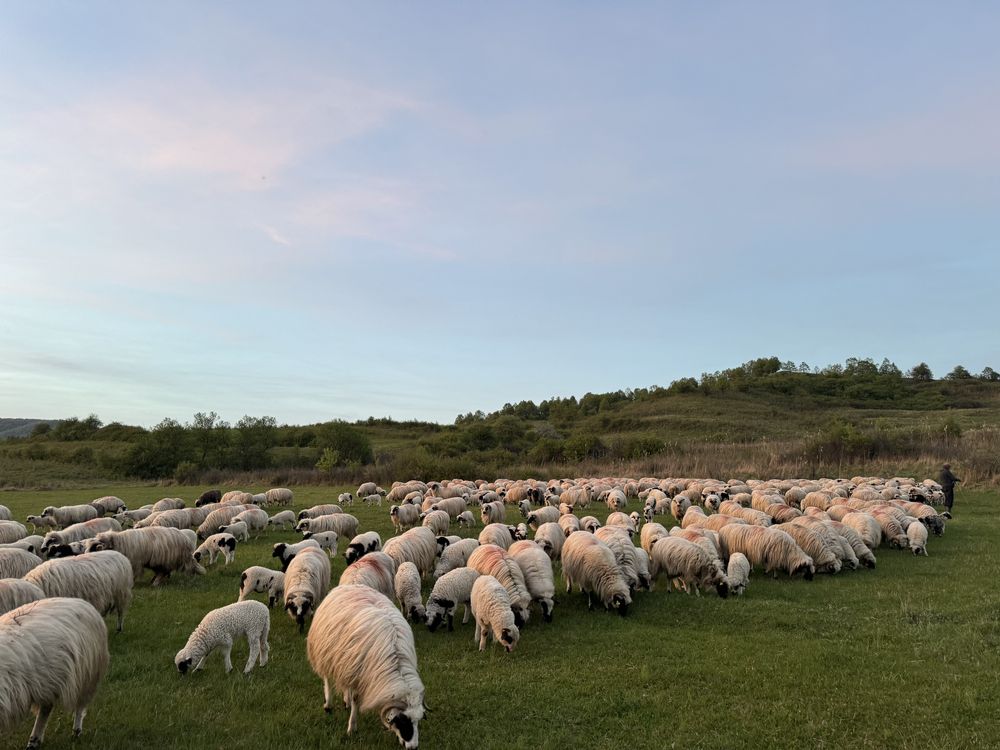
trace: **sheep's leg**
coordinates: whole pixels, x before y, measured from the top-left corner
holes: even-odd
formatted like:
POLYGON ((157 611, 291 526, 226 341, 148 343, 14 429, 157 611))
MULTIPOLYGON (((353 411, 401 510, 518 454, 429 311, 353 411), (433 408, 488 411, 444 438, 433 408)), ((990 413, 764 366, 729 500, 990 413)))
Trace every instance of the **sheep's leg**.
MULTIPOLYGON (((482 627, 477 617, 476 619, 474 635, 474 642, 480 641, 482 632, 482 627)), ((482 650, 482 648, 479 649, 482 650)))
POLYGON ((571 593, 572 587, 572 582, 570 578, 571 577, 566 576, 565 578, 566 584, 566 592, 567 594, 571 593))
POLYGON ((259 638, 253 638, 248 635, 249 657, 243 673, 245 674, 249 673, 253 668, 255 663, 260 656, 261 655, 260 642, 259 638))
POLYGON ((39 747, 43 741, 46 728, 53 706, 49 705, 39 707, 29 740, 27 746, 28 750, 39 747))
POLYGON ((324 701, 323 706, 325 712, 330 713, 334 710, 330 699, 331 695, 329 678, 323 678, 324 701))
POLYGON ((483 627, 481 624, 479 625, 480 631, 479 648, 480 652, 484 651, 491 634, 491 628, 483 627))
POLYGON ((453 633, 453 627, 454 617, 453 612, 449 611, 447 615, 448 631, 453 633))
POLYGON ((348 734, 351 734, 358 729, 359 709, 358 702, 351 695, 350 704, 350 716, 348 724, 348 734))
POLYGON ((269 658, 268 629, 266 626, 260 637, 260 654, 259 665, 264 667, 267 663, 269 658))
POLYGON ((125 614, 124 607, 120 604, 116 605, 117 615, 117 625, 116 632, 121 633, 123 629, 123 625, 125 614))
POLYGON ((470 614, 470 604, 465 602, 464 607, 464 616, 461 624, 467 624, 470 614))
POLYGON ((231 657, 232 643, 232 639, 227 639, 222 645, 223 656, 224 658, 225 672, 228 674, 232 669, 231 657))

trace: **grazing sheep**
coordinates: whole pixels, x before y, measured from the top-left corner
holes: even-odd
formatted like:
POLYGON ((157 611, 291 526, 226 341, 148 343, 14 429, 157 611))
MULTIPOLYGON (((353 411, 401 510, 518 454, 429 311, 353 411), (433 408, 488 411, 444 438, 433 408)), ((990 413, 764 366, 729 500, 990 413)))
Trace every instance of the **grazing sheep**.
POLYGON ((625 616, 631 603, 631 598, 626 580, 617 564, 612 550, 592 534, 574 533, 567 538, 562 551, 562 570, 568 593, 575 583, 587 596, 588 607, 592 608, 591 593, 595 593, 607 609, 616 609, 620 615, 625 616))
POLYGON ((299 633, 303 632, 306 617, 313 611, 326 595, 330 587, 331 568, 329 558, 318 546, 301 549, 289 563, 285 576, 284 607, 288 614, 299 624, 299 633))
MULTIPOLYGON (((117 513, 113 518, 121 524, 124 529, 132 525, 147 518, 152 514, 151 508, 142 508, 133 510, 127 510, 117 513)), ((36 516, 29 516, 29 520, 32 518, 39 518, 36 516)))
POLYGON ((273 607, 278 600, 283 599, 284 589, 284 573, 260 566, 252 566, 243 571, 241 577, 240 592, 238 601, 243 601, 250 593, 268 593, 268 608, 273 607))
POLYGON ((45 592, 36 585, 23 579, 13 578, 2 578, 0 582, 0 615, 29 602, 45 598, 45 592))
POLYGON ((467 504, 465 499, 461 497, 450 498, 442 499, 434 503, 430 506, 430 510, 435 511, 443 511, 447 513, 451 519, 456 519, 462 514, 467 512, 467 504))
POLYGON ((279 543, 274 544, 272 550, 272 556, 280 559, 282 566, 282 572, 286 572, 290 563, 297 553, 306 548, 310 547, 319 549, 319 543, 311 539, 306 539, 295 544, 279 543))
POLYGON ((392 505, 389 512, 396 534, 400 533, 407 529, 415 527, 420 520, 420 511, 418 507, 413 505, 392 505))
POLYGON ((574 515, 561 515, 557 522, 566 538, 576 531, 582 530, 581 529, 580 519, 574 515))
POLYGON ((21 578, 31 570, 41 564, 42 560, 34 554, 19 548, 0 548, 0 578, 21 578))
POLYGON ((378 488, 376 482, 367 482, 360 484, 356 491, 356 495, 359 497, 365 497, 369 495, 380 493, 380 489, 383 494, 385 491, 378 488))
POLYGON ((488 575, 481 575, 473 584, 471 595, 471 609, 476 624, 474 640, 478 642, 480 652, 485 650, 487 642, 491 638, 502 645, 508 653, 513 651, 519 639, 519 631, 507 590, 495 579, 488 575))
POLYGON ((249 541, 249 530, 245 521, 238 521, 234 520, 228 524, 219 527, 220 533, 226 533, 231 535, 239 541, 249 541))
POLYGON ((864 543, 872 552, 880 546, 882 539, 882 527, 874 517, 866 513, 853 511, 845 515, 841 518, 841 523, 857 532, 861 537, 864 543))
POLYGON ((114 518, 97 518, 85 522, 71 525, 60 531, 52 531, 45 535, 41 548, 42 555, 47 555, 49 548, 54 546, 63 545, 95 537, 99 533, 111 531, 122 531, 121 526, 114 518))
POLYGON ((490 523, 484 527, 478 536, 479 545, 492 544, 506 549, 515 541, 514 536, 516 530, 512 532, 512 528, 501 523, 490 523))
POLYGON ((420 573, 412 562, 403 562, 396 571, 394 582, 395 595, 404 614, 414 623, 424 622, 426 613, 421 597, 421 580, 420 573))
POLYGON ((27 528, 23 525, 15 521, 0 521, 0 543, 7 544, 11 543, 28 536, 27 528))
POLYGON ((244 511, 233 517, 232 522, 244 521, 250 531, 260 532, 267 528, 270 520, 267 512, 259 508, 252 508, 244 511))
POLYGON ((189 637, 186 644, 175 656, 175 665, 182 675, 201 669, 209 655, 218 647, 222 650, 226 674, 232 671, 231 654, 233 642, 241 636, 246 637, 249 648, 249 657, 244 669, 244 674, 249 674, 258 660, 261 667, 267 664, 269 653, 268 638, 270 626, 270 615, 267 607, 259 601, 247 600, 220 607, 207 613, 189 637))
POLYGON ((595 536, 611 548, 616 560, 629 586, 630 593, 634 593, 637 588, 641 587, 649 590, 651 586, 651 579, 641 580, 639 578, 635 552, 636 548, 632 543, 628 532, 625 528, 616 526, 605 526, 595 532, 595 536))
POLYGON ((640 533, 640 546, 649 554, 655 541, 668 535, 668 530, 661 524, 653 522, 644 525, 640 533))
POLYGON ((374 531, 369 531, 354 537, 348 545, 345 551, 345 558, 348 564, 352 563, 359 559, 369 552, 378 551, 382 549, 382 541, 380 535, 374 531))
POLYGON ((231 490, 223 494, 219 502, 224 505, 227 504, 253 504, 253 494, 240 490, 231 490))
POLYGON ((193 531, 170 528, 147 528, 143 529, 130 529, 119 532, 102 532, 89 541, 88 551, 114 550, 123 554, 131 561, 135 580, 139 580, 145 567, 154 572, 153 585, 158 585, 167 579, 174 570, 182 570, 191 574, 204 574, 205 570, 194 558, 197 539, 193 531))
POLYGON ((219 503, 222 499, 222 492, 218 489, 210 489, 202 493, 196 502, 196 508, 211 503, 219 503))
POLYGON ((183 499, 179 498, 173 498, 167 497, 159 500, 153 504, 151 509, 153 513, 163 512, 169 510, 177 510, 185 508, 185 503, 183 499))
POLYGON ((0 544, 0 549, 11 548, 15 548, 24 550, 41 557, 42 553, 41 549, 44 542, 44 538, 38 535, 30 535, 13 542, 0 544))
POLYGON ((198 538, 203 540, 212 534, 219 532, 220 527, 228 524, 244 511, 256 507, 251 505, 237 504, 224 505, 211 511, 204 519, 197 529, 198 538))
POLYGON ((382 552, 371 552, 347 567, 340 577, 338 585, 358 584, 368 586, 391 598, 395 595, 395 589, 394 580, 397 567, 395 560, 382 552))
POLYGON ((623 528, 627 530, 630 536, 635 533, 636 527, 631 517, 621 512, 611 512, 605 520, 605 527, 612 526, 623 528))
POLYGON ((764 567, 765 573, 776 575, 778 570, 786 570, 790 577, 802 573, 806 580, 812 580, 815 573, 815 566, 813 561, 787 533, 775 527, 762 527, 746 525, 733 525, 725 527, 718 532, 723 557, 727 559, 737 552, 744 553, 752 565, 764 567))
POLYGON ((595 516, 585 516, 580 519, 580 528, 585 531, 592 533, 595 533, 597 529, 601 527, 602 525, 595 516))
POLYGON ((120 498, 113 496, 104 496, 89 503, 97 510, 99 515, 113 514, 126 510, 126 504, 120 498))
POLYGON ((463 624, 468 622, 471 609, 471 593, 474 582, 480 575, 479 571, 466 567, 459 567, 444 574, 437 580, 427 601, 426 614, 426 621, 429 631, 434 632, 444 620, 447 620, 448 630, 452 632, 454 615, 459 603, 465 606, 463 624))
POLYGON ((527 587, 524 575, 516 561, 504 548, 490 544, 482 544, 469 555, 467 566, 478 571, 481 575, 490 575, 497 579, 508 592, 517 625, 522 626, 529 620, 531 596, 527 587))
POLYGON ((807 514, 799 518, 794 519, 791 525, 803 526, 810 529, 821 537, 824 543, 835 555, 840 561, 842 566, 853 570, 858 568, 860 564, 858 557, 847 540, 829 525, 832 521, 828 519, 824 520, 811 514, 807 514))
POLYGON ((449 544, 441 554, 437 561, 433 575, 436 579, 457 568, 465 567, 472 552, 480 546, 477 539, 462 539, 457 542, 449 544))
POLYGON ((193 555, 196 562, 201 563, 203 557, 208 556, 208 565, 213 565, 221 553, 227 565, 235 559, 235 551, 237 544, 237 540, 232 534, 221 532, 210 536, 194 551, 193 555))
MULTIPOLYGON (((200 509, 173 509, 151 514, 142 519, 135 521, 132 528, 165 527, 187 529, 199 525, 204 519, 200 513, 200 509), (195 512, 199 512, 197 523, 196 521, 195 512)), ((206 518, 208 513, 203 514, 206 518)))
POLYGON ((310 508, 300 511, 298 515, 299 520, 307 518, 316 518, 322 516, 343 513, 341 506, 334 504, 322 504, 313 506, 310 508))
POLYGON ((917 522, 912 524, 908 527, 906 532, 909 545, 914 555, 922 555, 927 556, 926 546, 928 539, 928 529, 921 523, 917 522))
POLYGON ((852 528, 838 521, 828 521, 827 524, 849 544, 859 562, 869 569, 874 569, 876 566, 876 559, 872 551, 864 542, 860 534, 852 528))
POLYGON ((407 561, 413 562, 420 572, 423 578, 433 571, 438 554, 438 539, 428 527, 416 527, 408 530, 399 536, 393 537, 385 542, 382 547, 382 551, 391 557, 395 562, 397 567, 407 561))
POLYGON ((383 496, 382 494, 375 493, 367 495, 361 497, 363 503, 369 506, 375 505, 381 508, 383 496))
POLYGON ((73 730, 75 737, 82 733, 83 719, 109 664, 107 629, 101 615, 88 602, 75 598, 50 598, 27 603, 0 616, 0 731, 4 734, 34 710, 36 717, 27 748, 37 748, 42 744, 51 711, 58 702, 74 713, 73 730))
POLYGON ((558 523, 545 523, 538 527, 534 535, 534 542, 542 548, 551 560, 555 561, 561 559, 561 551, 566 537, 562 529, 558 523))
POLYGON ((730 556, 726 575, 729 592, 736 596, 741 596, 744 592, 748 584, 751 571, 751 566, 747 557, 743 553, 737 552, 730 556))
POLYGON ((557 523, 561 515, 558 508, 547 506, 533 511, 528 514, 526 518, 528 526, 535 530, 543 524, 551 522, 557 523))
POLYGON ((293 491, 287 488, 271 488, 264 492, 267 505, 272 505, 287 506, 292 504, 293 500, 293 491))
POLYGON ((504 523, 506 516, 506 510, 503 501, 495 501, 493 502, 483 503, 480 510, 481 514, 481 521, 484 526, 495 523, 504 523))
POLYGON ((98 517, 98 510, 89 504, 81 504, 83 505, 63 506, 57 507, 51 505, 42 510, 42 517, 51 517, 59 528, 63 528, 70 525, 93 519, 98 517))
MULTIPOLYGON (((57 526, 56 519, 50 516, 28 515, 26 521, 32 525, 34 531, 44 528, 47 529, 55 529, 57 526)), ((1 520, 12 520, 10 519, 0 519, 1 520)))
POLYGON ((554 579, 551 561, 545 551, 536 542, 523 540, 514 543, 509 549, 509 553, 517 563, 520 568, 531 599, 539 604, 545 622, 551 622, 554 603, 554 579))
POLYGON ((839 558, 839 546, 836 550, 828 544, 820 533, 797 523, 782 524, 781 531, 789 534, 803 551, 813 559, 816 572, 835 574, 842 570, 842 564, 839 558))
POLYGON ((104 551, 82 554, 74 557, 48 560, 25 574, 24 579, 42 589, 48 597, 75 597, 87 601, 103 616, 114 610, 117 615, 117 632, 121 632, 125 616, 132 600, 133 580, 131 562, 123 555, 114 551, 104 551))
POLYGON ((330 531, 336 532, 339 537, 351 538, 357 534, 359 522, 355 516, 348 514, 341 513, 304 519, 299 522, 296 529, 305 536, 307 532, 313 534, 330 531))
POLYGON ((275 528, 279 527, 284 530, 287 527, 294 527, 296 523, 296 518, 293 511, 289 510, 283 510, 268 518, 267 525, 275 528))
POLYGON ((405 750, 416 750, 419 738, 418 726, 425 713, 424 688, 417 670, 417 660, 411 628, 388 598, 364 586, 340 586, 321 603, 307 639, 307 656, 314 672, 324 681, 324 710, 333 711, 333 693, 343 697, 350 710, 348 733, 356 732, 360 712, 378 712, 384 726, 393 731, 405 750))
POLYGON ((667 536, 657 540, 650 553, 652 578, 664 573, 673 581, 674 586, 689 593, 693 586, 697 595, 701 589, 714 587, 721 598, 728 597, 728 586, 725 573, 720 562, 711 558, 709 554, 699 545, 677 536, 667 536))
POLYGON ((341 493, 338 497, 338 503, 345 505, 353 505, 354 497, 352 493, 346 492, 348 493, 341 493))
POLYGON ((422 521, 422 525, 429 528, 434 532, 436 536, 441 536, 447 534, 450 523, 450 517, 448 513, 444 511, 432 511, 421 514, 422 521))
POLYGON ((459 514, 456 519, 460 528, 461 527, 474 528, 476 525, 475 517, 471 511, 466 510, 459 514))

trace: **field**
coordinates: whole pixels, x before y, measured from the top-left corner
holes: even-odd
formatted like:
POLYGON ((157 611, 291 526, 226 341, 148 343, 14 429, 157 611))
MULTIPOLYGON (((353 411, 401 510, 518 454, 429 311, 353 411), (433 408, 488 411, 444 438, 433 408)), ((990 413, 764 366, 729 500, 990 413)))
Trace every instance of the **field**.
MULTIPOLYGON (((804 580, 754 578, 742 599, 667 594, 663 582, 652 592, 639 592, 628 618, 588 610, 581 594, 566 595, 558 582, 554 623, 544 624, 536 612, 512 655, 493 647, 481 655, 473 641, 471 624, 431 635, 422 625, 414 633, 430 713, 420 726, 422 748, 586 747, 689 748, 958 748, 995 746, 999 734, 1000 602, 995 595, 1000 559, 995 553, 1000 502, 994 493, 968 491, 958 494, 955 516, 943 537, 931 537, 928 558, 914 558, 908 551, 878 550, 878 568, 804 580)), ((238 549, 235 564, 210 568, 206 577, 173 577, 165 587, 151 588, 148 573, 139 585, 122 634, 110 633, 112 667, 86 719, 82 739, 71 740, 71 717, 57 708, 49 725, 45 748, 63 748, 370 747, 399 747, 374 715, 362 715, 358 736, 346 737, 346 711, 322 712, 322 687, 305 660, 304 636, 280 609, 272 610, 271 663, 247 676, 238 673, 248 654, 244 642, 233 648, 234 673, 223 674, 221 656, 213 654, 204 671, 182 678, 173 667, 173 657, 206 611, 236 600, 241 570, 255 563, 272 567, 271 544, 298 536, 275 530, 238 549)), ((135 508, 180 488, 118 487, 83 490, 1 493, 0 499, 19 519, 50 504, 66 504, 114 493, 135 508)), ((381 508, 353 507, 363 529, 392 535, 386 505, 381 508)), ((295 488, 295 509, 334 499, 341 488, 295 488)), ((27 719, 0 740, 0 750, 24 747, 32 723, 27 719)), ((192 500, 204 488, 183 488, 178 494, 192 500)), ((334 563, 335 582, 345 565, 341 555, 334 563)))

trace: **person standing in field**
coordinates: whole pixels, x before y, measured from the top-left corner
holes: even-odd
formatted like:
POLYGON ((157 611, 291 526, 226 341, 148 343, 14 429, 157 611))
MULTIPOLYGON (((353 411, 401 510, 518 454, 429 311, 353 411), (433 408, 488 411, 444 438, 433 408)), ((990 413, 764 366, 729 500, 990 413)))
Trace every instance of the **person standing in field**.
POLYGON ((950 464, 945 463, 939 477, 939 482, 944 493, 946 510, 949 515, 951 514, 954 501, 954 492, 955 484, 959 483, 961 480, 952 473, 950 464))

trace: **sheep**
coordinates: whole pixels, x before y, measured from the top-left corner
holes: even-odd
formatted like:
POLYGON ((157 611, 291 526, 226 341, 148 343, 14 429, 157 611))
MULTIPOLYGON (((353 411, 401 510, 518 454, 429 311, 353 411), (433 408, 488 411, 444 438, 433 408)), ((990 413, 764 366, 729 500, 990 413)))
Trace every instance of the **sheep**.
POLYGON ((480 510, 481 514, 481 520, 484 526, 494 523, 503 523, 506 516, 506 511, 503 502, 497 501, 495 502, 483 503, 480 510))
POLYGON ((267 505, 272 505, 287 506, 292 504, 293 500, 293 491, 287 488, 270 488, 264 494, 267 505))
POLYGON ((532 506, 529 500, 525 499, 518 503, 518 508, 520 513, 523 518, 527 518, 528 515, 531 511, 532 506))
POLYGON ((751 567, 749 560, 743 553, 735 552, 730 556, 726 574, 729 593, 735 596, 741 596, 744 592, 749 582, 751 567))
POLYGON ((621 512, 616 511, 609 514, 605 521, 605 527, 614 526, 626 529, 630 537, 635 533, 636 527, 634 522, 631 517, 621 512))
POLYGON ((547 506, 533 511, 528 514, 526 520, 528 526, 535 531, 542 524, 550 522, 558 522, 559 518, 562 514, 560 514, 558 508, 547 506))
POLYGON ((725 573, 720 562, 712 559, 706 551, 699 545, 677 536, 668 536, 657 539, 650 553, 652 573, 654 579, 663 572, 672 579, 675 586, 689 593, 692 585, 699 596, 702 588, 714 587, 721 598, 728 597, 728 586, 725 573))
POLYGON ((396 571, 394 582, 394 589, 396 597, 404 614, 414 623, 424 622, 426 614, 421 598, 421 581, 419 572, 414 564, 410 562, 403 562, 396 571))
POLYGON ((514 529, 512 533, 513 538, 515 541, 520 540, 525 540, 529 538, 529 531, 528 526, 524 523, 519 523, 514 529))
POLYGON ((580 519, 580 528, 585 531, 593 533, 602 525, 595 516, 585 516, 580 519))
POLYGON ((426 527, 416 527, 406 531, 401 535, 387 540, 382 547, 382 551, 391 557, 398 566, 407 561, 413 562, 420 572, 422 577, 429 575, 433 571, 438 553, 438 541, 431 530, 426 527))
POLYGON ((317 602, 321 602, 330 588, 331 567, 329 557, 317 547, 304 548, 296 554, 289 564, 285 573, 284 607, 290 617, 296 621, 299 626, 299 633, 303 632, 306 617, 317 608, 317 602))
POLYGON ((4 549, 15 548, 24 550, 41 557, 42 553, 41 549, 44 542, 44 538, 38 535, 29 535, 13 542, 0 544, 0 549, 4 549))
POLYGON ((218 489, 210 489, 202 493, 196 501, 196 507, 200 507, 207 504, 220 502, 222 498, 222 492, 218 489))
POLYGON ((654 514, 657 515, 663 514, 660 511, 660 502, 669 502, 670 513, 678 522, 682 522, 688 510, 691 506, 691 501, 685 496, 679 495, 670 500, 666 500, 658 501, 654 507, 654 514))
POLYGON ((533 541, 522 540, 514 543, 509 549, 509 553, 517 563, 521 570, 531 599, 539 604, 545 622, 551 622, 554 603, 554 580, 551 560, 543 549, 533 541))
POLYGON ((391 505, 389 513, 396 533, 400 533, 407 529, 414 527, 420 519, 420 511, 417 506, 403 504, 405 505, 391 505))
POLYGON ((223 494, 219 502, 223 505, 233 504, 240 505, 253 505, 253 494, 240 490, 232 490, 223 494))
POLYGON ((338 495, 338 503, 344 505, 353 505, 354 497, 352 493, 347 492, 338 495))
POLYGON ((474 528, 476 524, 475 517, 471 511, 466 510, 459 514, 456 519, 460 528, 461 527, 474 528))
POLYGON ((289 510, 284 510, 276 513, 268 518, 267 525, 270 528, 279 528, 284 529, 289 526, 294 527, 296 523, 296 518, 293 511, 289 510))
POLYGON ((638 573, 638 567, 636 563, 635 548, 626 529, 616 526, 605 526, 595 532, 595 536, 611 548, 617 563, 626 579, 631 593, 641 586, 649 591, 652 579, 640 580, 638 573))
MULTIPOLYGON (((56 519, 50 516, 28 515, 26 521, 31 524, 36 531, 41 528, 54 529, 57 527, 56 519)), ((10 519, 0 519, 1 520, 12 520, 10 519)))
POLYGON ((562 554, 562 570, 568 593, 575 583, 587 596, 588 608, 592 608, 591 594, 595 593, 607 609, 616 609, 622 617, 626 615, 631 601, 628 585, 617 564, 612 550, 592 534, 577 533, 569 536, 564 544, 562 554))
POLYGON ((531 596, 527 587, 524 575, 516 561, 504 548, 490 544, 482 544, 469 555, 467 566, 478 571, 483 575, 490 575, 497 579, 509 593, 511 606, 518 626, 522 626, 529 620, 531 596))
POLYGON ((852 528, 838 521, 825 522, 848 543, 861 564, 868 568, 873 569, 876 567, 876 559, 872 551, 864 542, 860 534, 852 528))
POLYGON ((367 495, 361 497, 363 503, 369 506, 375 505, 381 508, 383 496, 384 495, 376 493, 371 494, 367 495))
POLYGON ((763 512, 771 518, 773 523, 780 524, 789 522, 795 518, 803 515, 802 511, 796 508, 791 507, 782 503, 771 503, 763 507, 763 512))
POLYGON ((481 574, 472 568, 460 567, 447 572, 438 579, 427 601, 426 614, 426 623, 430 631, 434 632, 444 620, 447 620, 448 630, 453 631, 454 613, 460 603, 465 606, 463 624, 468 623, 471 607, 471 595, 473 584, 481 574))
POLYGON ((226 566, 235 559, 235 551, 237 544, 237 540, 232 534, 221 532, 210 536, 194 551, 193 555, 196 562, 200 563, 203 557, 208 555, 208 565, 213 565, 220 554, 223 556, 226 566))
POLYGON ((113 514, 126 510, 126 505, 120 498, 113 496, 104 496, 95 500, 90 503, 98 512, 99 516, 107 514, 113 514))
POLYGON ((276 557, 281 561, 282 567, 282 572, 286 572, 289 565, 297 553, 306 548, 310 547, 319 549, 319 543, 311 539, 306 539, 295 544, 279 543, 274 544, 272 550, 272 557, 276 557))
POLYGON ((841 518, 841 522, 846 526, 852 529, 860 535, 864 543, 872 552, 880 546, 882 538, 882 527, 874 517, 866 513, 860 512, 852 512, 845 515, 841 518))
POLYGON ((27 528, 23 525, 15 521, 0 521, 0 543, 8 544, 28 536, 27 528))
POLYGON ((236 538, 239 541, 249 541, 249 530, 245 521, 238 521, 234 520, 228 524, 219 527, 219 532, 229 534, 236 538))
POLYGON ((903 530, 901 524, 892 514, 881 509, 874 509, 870 513, 882 528, 883 537, 889 540, 890 546, 902 549, 908 548, 909 542, 907 535, 903 530))
POLYGON ((516 646, 520 635, 507 590, 491 576, 481 575, 473 584, 471 595, 471 611, 476 624, 473 641, 478 641, 480 652, 484 651, 490 637, 503 646, 508 653, 512 652, 516 646))
POLYGON ((199 525, 210 512, 201 517, 199 509, 173 509, 150 514, 146 517, 135 522, 132 528, 165 527, 184 529, 199 525), (198 511, 200 520, 196 521, 195 512, 198 511))
POLYGON ((102 617, 88 602, 75 598, 47 598, 22 605, 0 616, 0 731, 4 734, 34 710, 36 717, 27 748, 37 748, 42 744, 52 708, 58 703, 74 713, 73 730, 75 737, 82 733, 83 719, 109 664, 107 629, 102 617))
POLYGON ((348 545, 345 551, 345 558, 348 564, 354 562, 370 552, 382 550, 382 543, 380 535, 374 531, 369 531, 354 537, 348 545))
POLYGON ((91 539, 87 539, 67 544, 57 545, 52 545, 46 550, 45 559, 56 559, 76 556, 88 552, 88 545, 91 539))
POLYGON ((219 532, 221 526, 226 525, 232 521, 238 515, 244 511, 255 507, 242 504, 233 504, 231 505, 224 505, 211 511, 204 519, 197 528, 197 534, 199 538, 203 540, 212 534, 219 532))
POLYGON ((395 596, 395 589, 394 580, 397 567, 396 561, 383 552, 372 552, 346 567, 340 578, 338 585, 360 584, 368 586, 391 598, 395 596))
POLYGON ((266 511, 259 508, 251 508, 237 514, 232 520, 234 522, 241 521, 245 522, 250 531, 260 532, 267 528, 270 520, 266 511))
POLYGON ((168 510, 177 510, 185 508, 185 503, 183 499, 166 497, 159 500, 153 504, 151 509, 153 513, 162 512, 168 510))
POLYGON ((279 599, 283 599, 285 573, 260 566, 251 566, 242 572, 238 601, 244 601, 250 593, 268 593, 268 607, 272 608, 279 599))
POLYGON ((168 528, 148 528, 144 529, 130 529, 119 532, 102 532, 88 542, 88 551, 114 550, 122 553, 131 560, 135 581, 140 578, 145 567, 154 571, 153 586, 158 585, 167 579, 174 570, 182 570, 191 574, 204 574, 205 570, 194 558, 193 554, 198 540, 193 531, 168 528))
POLYGON ((249 657, 244 669, 244 674, 251 672, 258 660, 261 667, 267 665, 269 653, 268 637, 270 628, 270 615, 268 609, 263 603, 253 600, 246 600, 220 607, 207 613, 189 637, 185 645, 175 656, 175 665, 181 675, 201 669, 209 655, 218 647, 222 650, 225 671, 228 675, 232 670, 231 653, 234 641, 241 636, 246 637, 249 648, 249 657))
POLYGON ((789 534, 803 551, 812 558, 817 573, 837 574, 842 568, 842 564, 838 554, 839 548, 835 550, 832 545, 828 544, 824 538, 819 532, 797 523, 782 524, 781 531, 789 534))
POLYGON ((493 544, 506 549, 514 542, 514 533, 512 528, 501 523, 490 523, 484 527, 478 536, 478 540, 481 545, 488 544, 493 544))
POLYGON ((307 656, 311 667, 324 683, 324 710, 333 711, 333 692, 343 696, 350 709, 348 733, 356 732, 360 712, 377 711, 385 727, 393 731, 404 748, 414 750, 418 747, 420 721, 425 714, 424 689, 417 670, 417 658, 411 629, 389 599, 365 586, 342 586, 334 590, 321 604, 307 639, 307 656))
POLYGON ((341 537, 351 538, 357 534, 359 522, 355 516, 348 514, 341 513, 304 519, 298 522, 296 529, 304 535, 308 532, 314 534, 319 532, 334 531, 341 537))
POLYGON ((828 519, 824 520, 807 513, 807 515, 793 520, 792 524, 808 528, 819 535, 830 549, 840 561, 843 567, 847 567, 853 570, 858 568, 860 563, 858 558, 848 541, 828 524, 832 522, 828 519))
POLYGON ((45 598, 45 592, 36 585, 23 579, 13 578, 0 579, 0 615, 29 602, 45 598))
POLYGON ((752 525, 769 526, 773 524, 773 519, 765 512, 750 508, 744 507, 737 503, 730 501, 726 501, 721 503, 717 509, 719 513, 736 517, 741 519, 752 525))
POLYGON ((469 555, 480 545, 477 539, 463 539, 457 542, 449 544, 438 559, 433 574, 434 579, 439 578, 453 570, 467 565, 469 555))
POLYGON ((125 510, 114 515, 113 518, 121 524, 123 528, 133 525, 137 522, 148 518, 152 513, 151 508, 142 508, 133 510, 125 510))
POLYGON ((643 516, 637 511, 632 511, 628 517, 631 522, 633 530, 638 531, 640 528, 644 520, 643 516))
POLYGON ((56 507, 54 506, 47 506, 42 512, 42 517, 51 517, 55 522, 58 527, 62 528, 77 523, 97 518, 99 514, 96 508, 88 504, 65 506, 56 507))
POLYGON ((737 552, 743 553, 750 561, 752 565, 764 567, 765 573, 776 575, 778 570, 786 570, 790 577, 802 573, 806 580, 812 580, 815 573, 815 565, 811 557, 802 550, 791 536, 776 527, 763 527, 744 525, 726 526, 718 532, 719 540, 724 558, 727 559, 737 552))
POLYGON ((429 528, 438 536, 444 535, 447 533, 450 523, 450 517, 448 513, 444 511, 432 511, 421 513, 422 525, 429 528))
POLYGON ((567 537, 574 532, 581 530, 580 519, 574 515, 561 515, 557 522, 562 530, 565 537, 567 537))
POLYGON ((668 530, 661 524, 652 522, 644 525, 640 533, 640 545, 648 554, 656 540, 660 538, 668 535, 668 530))
POLYGON ((42 563, 41 559, 31 552, 18 548, 0 548, 0 578, 21 578, 28 572, 42 563))
POLYGON ((0 520, 13 520, 13 515, 8 507, 4 505, 0 505, 0 520))
POLYGON ((462 514, 467 511, 467 504, 465 499, 461 497, 441 499, 429 507, 433 511, 443 511, 447 513, 452 520, 456 519, 462 514))
POLYGON ((330 515, 343 513, 341 506, 334 504, 322 504, 310 507, 299 512, 298 517, 299 521, 306 518, 316 518, 325 515, 330 515))
POLYGON ((906 533, 909 545, 914 555, 922 555, 927 556, 926 546, 928 538, 928 529, 921 523, 917 522, 912 524, 907 528, 906 533))
POLYGON ((37 586, 49 597, 76 597, 89 602, 102 616, 114 610, 117 615, 117 632, 121 632, 126 614, 132 600, 133 580, 131 562, 123 555, 114 551, 103 551, 83 554, 75 557, 49 560, 34 568, 24 576, 24 580, 37 586))
POLYGON ((359 497, 365 497, 374 494, 383 494, 386 492, 378 487, 375 482, 367 482, 360 484, 356 491, 356 495, 359 497))
POLYGON ((611 490, 607 495, 604 501, 609 509, 614 512, 623 510, 627 505, 627 498, 625 494, 622 490, 616 488, 611 490))
POLYGON ((116 531, 122 531, 121 526, 114 518, 97 518, 89 521, 68 526, 60 531, 53 531, 46 534, 41 547, 42 554, 47 554, 50 547, 71 543, 94 537, 101 532, 116 531))
POLYGON ((544 550, 551 560, 555 561, 560 559, 562 547, 565 540, 565 535, 559 523, 544 523, 536 529, 534 536, 534 542, 544 550))

